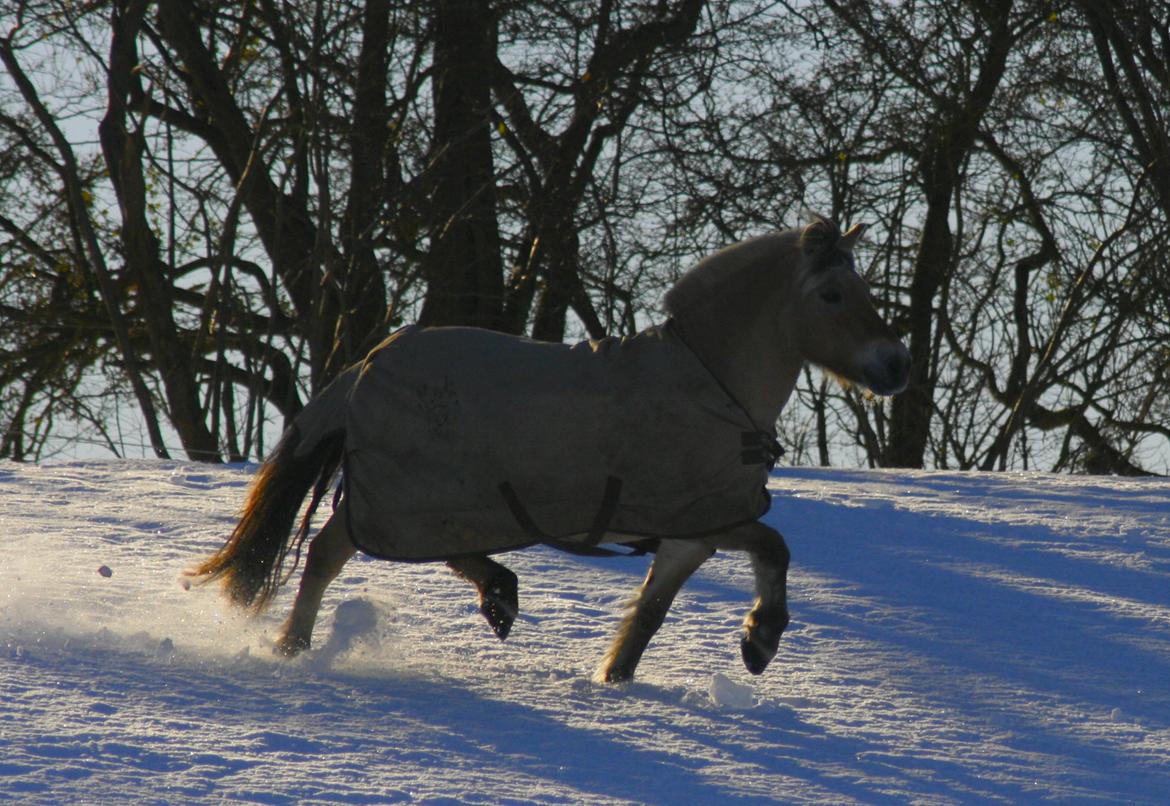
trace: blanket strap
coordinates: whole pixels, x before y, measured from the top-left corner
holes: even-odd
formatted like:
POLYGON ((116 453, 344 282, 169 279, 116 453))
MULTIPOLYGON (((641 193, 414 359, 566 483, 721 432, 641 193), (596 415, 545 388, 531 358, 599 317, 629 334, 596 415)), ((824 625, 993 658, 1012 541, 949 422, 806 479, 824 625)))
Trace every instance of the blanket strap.
POLYGON ((780 457, 784 454, 784 450, 777 439, 774 424, 771 430, 760 430, 750 413, 732 391, 689 344, 684 336, 679 322, 672 317, 667 320, 663 329, 671 333, 687 348, 716 384, 756 430, 741 432, 741 460, 743 465, 766 464, 772 471, 780 457))
MULTIPOLYGON (((618 477, 608 476, 603 498, 584 542, 571 541, 553 536, 539 528, 523 504, 510 482, 505 481, 498 485, 498 489, 513 516, 522 529, 535 539, 564 551, 580 555, 595 556, 614 556, 628 554, 599 547, 617 510, 623 482, 618 477)), ((646 549, 640 546, 632 553, 639 554, 646 554, 646 549)))
POLYGON ((765 464, 773 470, 779 458, 784 454, 784 450, 777 439, 774 433, 763 431, 746 431, 741 433, 741 460, 744 465, 765 464))

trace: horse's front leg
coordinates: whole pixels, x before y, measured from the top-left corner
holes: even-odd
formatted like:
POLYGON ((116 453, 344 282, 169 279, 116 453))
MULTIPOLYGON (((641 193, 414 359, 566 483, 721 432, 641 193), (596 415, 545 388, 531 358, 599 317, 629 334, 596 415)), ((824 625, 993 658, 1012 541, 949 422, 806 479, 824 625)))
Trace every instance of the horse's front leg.
POLYGON ((474 584, 479 594, 480 611, 498 637, 502 640, 507 637, 518 612, 518 579, 512 571, 487 556, 473 555, 448 560, 447 564, 456 574, 474 584))
POLYGON ((712 555, 714 549, 704 540, 664 540, 660 544, 643 584, 621 624, 618 634, 604 658, 595 678, 603 682, 620 682, 632 679, 636 667, 649 642, 661 625, 679 589, 700 565, 712 555))
POLYGON ((292 611, 282 628, 275 645, 275 651, 290 658, 310 646, 312 633, 324 591, 356 551, 345 527, 342 511, 338 510, 330 519, 310 544, 308 555, 292 611))
POLYGON ((757 521, 738 528, 720 537, 715 543, 718 548, 743 550, 750 553, 758 594, 753 607, 745 618, 741 649, 744 663, 749 672, 757 675, 762 673, 777 652, 781 635, 789 622, 786 589, 786 581, 790 555, 782 536, 774 529, 757 521))

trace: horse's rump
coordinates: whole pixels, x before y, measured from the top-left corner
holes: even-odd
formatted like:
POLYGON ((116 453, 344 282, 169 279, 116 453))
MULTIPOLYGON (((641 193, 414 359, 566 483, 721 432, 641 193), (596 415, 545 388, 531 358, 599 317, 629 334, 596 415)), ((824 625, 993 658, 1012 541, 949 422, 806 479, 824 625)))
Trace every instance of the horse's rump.
POLYGON ((668 327, 650 329, 634 337, 568 345, 547 343, 469 328, 408 329, 398 332, 369 355, 350 394, 346 416, 345 505, 351 537, 363 552, 390 559, 425 560, 510 549, 542 541, 607 532, 644 536, 683 536, 708 533, 761 516, 769 504, 764 487, 769 458, 749 417, 668 327))

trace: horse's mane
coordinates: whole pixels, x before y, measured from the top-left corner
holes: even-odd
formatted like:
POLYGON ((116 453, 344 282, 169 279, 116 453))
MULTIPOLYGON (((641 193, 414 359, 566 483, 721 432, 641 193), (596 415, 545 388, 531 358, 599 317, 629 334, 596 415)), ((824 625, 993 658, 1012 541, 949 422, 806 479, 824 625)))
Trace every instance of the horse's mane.
POLYGON ((726 247, 702 259, 685 273, 665 295, 664 306, 669 316, 683 318, 727 297, 730 293, 747 291, 765 273, 777 272, 781 267, 779 258, 785 246, 794 253, 787 263, 796 266, 803 252, 826 256, 836 246, 842 235, 836 222, 821 216, 814 216, 812 222, 802 229, 792 229, 751 238, 726 247))

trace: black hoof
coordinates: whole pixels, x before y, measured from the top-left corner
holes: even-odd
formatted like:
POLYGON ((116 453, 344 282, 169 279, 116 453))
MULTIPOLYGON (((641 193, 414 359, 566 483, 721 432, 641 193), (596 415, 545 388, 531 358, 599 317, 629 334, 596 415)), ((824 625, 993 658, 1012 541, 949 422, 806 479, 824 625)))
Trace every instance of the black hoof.
POLYGON ((286 635, 277 640, 273 646, 273 653, 281 657, 288 658, 296 657, 302 651, 309 649, 311 641, 301 638, 302 639, 292 638, 286 635))
POLYGON ((595 681, 607 684, 621 684, 631 682, 635 674, 631 670, 613 667, 598 672, 595 676, 595 681))
POLYGON ((508 636, 518 611, 518 582, 514 573, 509 571, 496 575, 484 588, 481 594, 480 611, 497 637, 503 640, 508 636))
POLYGON ((753 675, 759 675, 763 673, 776 653, 776 646, 768 647, 761 642, 749 635, 743 638, 741 642, 741 652, 746 669, 753 675))

